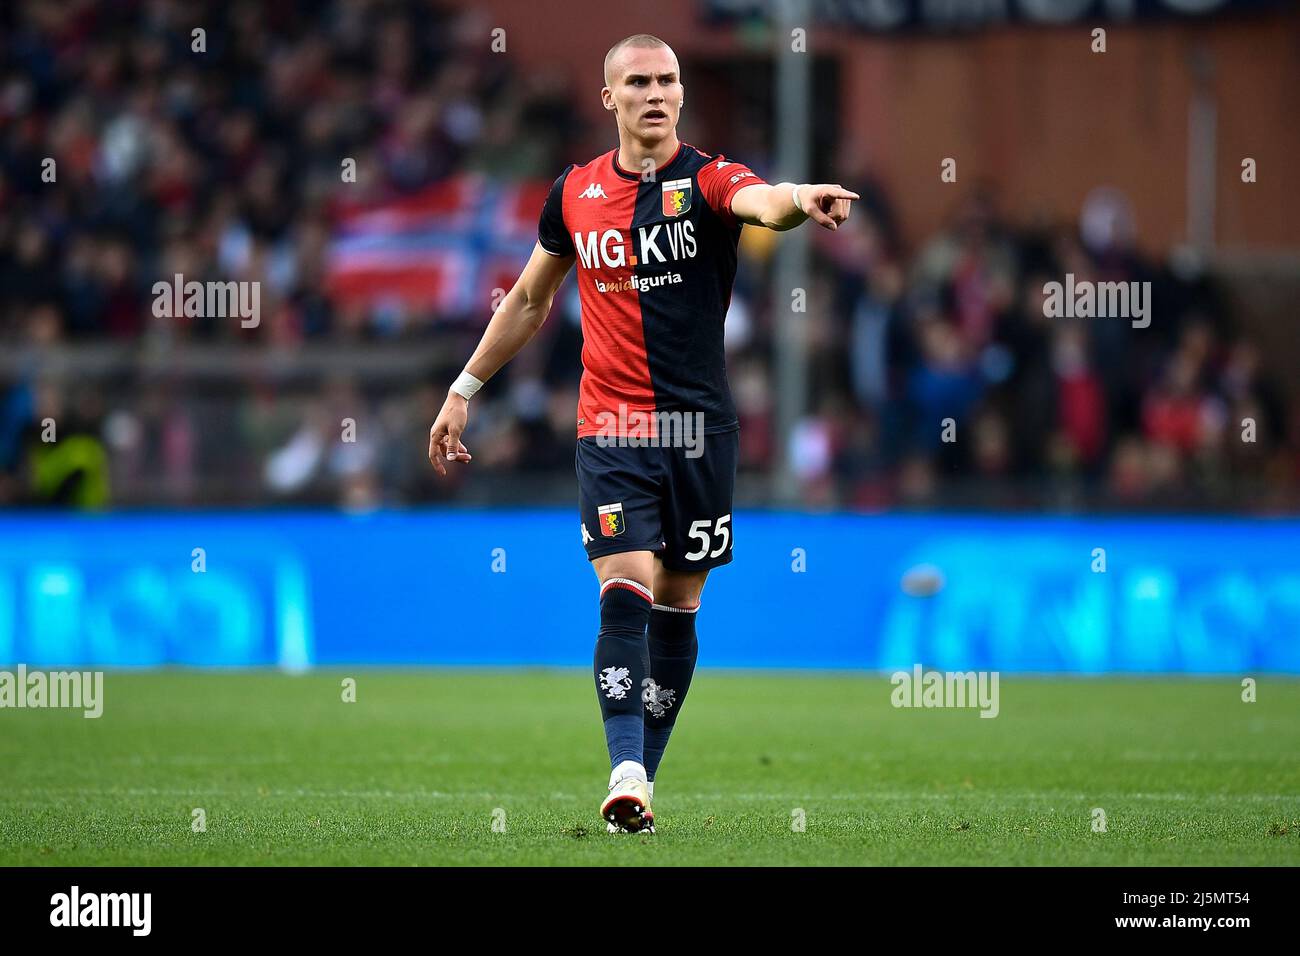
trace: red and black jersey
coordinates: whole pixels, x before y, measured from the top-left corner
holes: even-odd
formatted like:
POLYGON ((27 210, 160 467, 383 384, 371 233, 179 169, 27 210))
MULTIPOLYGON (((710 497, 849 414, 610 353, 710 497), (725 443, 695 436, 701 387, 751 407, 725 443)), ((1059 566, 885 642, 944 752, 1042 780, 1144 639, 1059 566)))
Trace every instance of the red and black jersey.
POLYGON ((637 422, 657 422, 657 413, 702 413, 706 435, 739 427, 726 376, 723 331, 735 274, 741 223, 731 214, 730 203, 736 190, 764 181, 743 164, 707 154, 683 142, 671 159, 647 178, 619 167, 616 148, 582 166, 571 166, 554 182, 539 221, 539 242, 545 251, 556 256, 576 255, 582 315, 583 371, 577 415, 578 435, 656 434, 638 428, 637 422))

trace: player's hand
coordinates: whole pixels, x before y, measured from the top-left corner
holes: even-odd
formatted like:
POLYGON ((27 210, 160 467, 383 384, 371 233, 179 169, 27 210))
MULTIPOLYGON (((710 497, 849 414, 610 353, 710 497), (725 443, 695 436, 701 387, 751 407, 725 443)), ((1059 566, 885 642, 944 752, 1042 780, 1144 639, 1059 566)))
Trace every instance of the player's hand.
POLYGON ((845 189, 838 184, 810 184, 799 187, 799 199, 803 205, 802 212, 820 225, 833 231, 849 217, 851 201, 861 198, 858 194, 845 189))
POLYGON ((467 425, 468 413, 468 401, 462 396, 454 392, 450 392, 438 417, 431 429, 428 454, 430 462, 440 476, 446 476, 447 472, 443 460, 471 462, 472 456, 460 439, 467 425))

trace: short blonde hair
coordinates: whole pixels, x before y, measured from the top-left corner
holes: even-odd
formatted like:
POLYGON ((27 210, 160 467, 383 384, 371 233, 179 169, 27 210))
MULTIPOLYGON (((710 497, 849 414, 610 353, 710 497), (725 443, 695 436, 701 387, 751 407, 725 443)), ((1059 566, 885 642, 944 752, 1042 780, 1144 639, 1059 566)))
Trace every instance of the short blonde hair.
POLYGON ((611 63, 619 51, 626 47, 649 48, 657 48, 662 47, 671 49, 665 41, 653 35, 643 33, 626 37, 614 45, 608 52, 604 61, 604 76, 606 86, 612 86, 610 71, 611 63))

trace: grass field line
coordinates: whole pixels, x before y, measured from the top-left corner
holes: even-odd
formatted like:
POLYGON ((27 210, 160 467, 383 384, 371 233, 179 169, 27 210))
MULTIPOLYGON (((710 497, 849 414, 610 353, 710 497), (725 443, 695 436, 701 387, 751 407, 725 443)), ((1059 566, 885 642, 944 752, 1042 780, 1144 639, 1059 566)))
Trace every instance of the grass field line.
MULTIPOLYGON (((949 793, 920 792, 908 790, 882 790, 827 794, 811 793, 800 794, 738 791, 712 792, 670 790, 668 800, 723 800, 808 802, 950 800, 964 798, 1011 800, 1065 800, 1090 801, 1113 800, 1265 802, 1294 801, 1300 806, 1300 794, 1192 794, 1181 792, 1149 793, 1098 792, 966 790, 949 793)), ((547 794, 480 791, 396 790, 328 790, 297 788, 143 788, 17 787, 0 796, 0 802, 12 802, 15 796, 132 797, 203 797, 246 798, 250 797, 366 799, 432 799, 506 801, 530 802, 542 799, 574 801, 590 800, 599 788, 580 794, 553 792, 547 794)))
MULTIPOLYGON (((94 762, 135 767, 172 766, 274 766, 302 758, 300 754, 239 754, 98 755, 94 762)), ((1177 762, 1214 760, 1247 763, 1286 763, 1286 758, 1278 753, 1243 753, 1239 751, 1208 751, 1170 752, 1129 750, 1112 756, 1091 752, 1050 750, 1050 756, 1059 761, 1108 758, 1123 761, 1177 762)), ((516 764, 518 755, 485 753, 467 757, 462 751, 440 753, 400 753, 362 752, 354 754, 329 755, 328 760, 337 765, 383 763, 416 765, 460 763, 487 764, 516 764)), ((877 766, 908 757, 903 751, 889 752, 865 752, 837 755, 839 761, 877 766)), ((982 763, 1005 762, 1013 763, 1044 755, 1040 752, 990 753, 979 752, 979 758, 982 763)), ((820 764, 826 761, 825 756, 783 752, 779 759, 782 764, 820 764)))

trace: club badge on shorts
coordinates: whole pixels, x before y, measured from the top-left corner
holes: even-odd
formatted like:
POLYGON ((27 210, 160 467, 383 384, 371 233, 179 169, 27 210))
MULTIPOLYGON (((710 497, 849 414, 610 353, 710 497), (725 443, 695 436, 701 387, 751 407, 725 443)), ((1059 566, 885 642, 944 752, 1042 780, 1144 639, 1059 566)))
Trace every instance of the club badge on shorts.
POLYGON ((662 195, 663 215, 668 216, 677 216, 689 210, 691 202, 692 186, 692 180, 688 178, 662 183, 662 195))
POLYGON ((601 535, 605 537, 612 537, 621 534, 625 529, 625 525, 622 502, 598 506, 598 517, 601 535))

